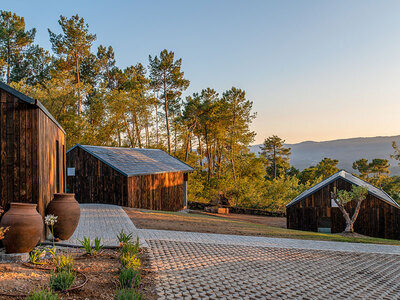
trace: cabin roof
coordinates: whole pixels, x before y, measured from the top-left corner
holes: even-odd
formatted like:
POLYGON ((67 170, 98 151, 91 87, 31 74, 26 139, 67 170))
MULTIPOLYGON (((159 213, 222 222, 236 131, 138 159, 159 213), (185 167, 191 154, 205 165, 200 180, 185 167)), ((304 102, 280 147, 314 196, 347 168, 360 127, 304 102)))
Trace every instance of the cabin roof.
POLYGON ((134 176, 166 173, 179 172, 191 172, 195 170, 185 163, 161 150, 157 149, 128 148, 118 147, 92 146, 76 144, 76 145, 67 151, 67 153, 77 147, 82 149, 122 174, 129 177, 134 176))
POLYGON ((387 193, 382 190, 359 178, 349 173, 344 170, 341 170, 324 180, 305 191, 295 198, 290 203, 286 205, 287 208, 298 202, 319 190, 340 178, 348 182, 357 186, 362 186, 366 188, 370 194, 400 209, 400 207, 387 193))
POLYGON ((64 129, 61 126, 55 119, 40 102, 36 99, 31 98, 24 94, 18 91, 6 84, 0 81, 0 89, 1 89, 16 97, 22 101, 23 101, 29 104, 36 106, 41 110, 42 110, 45 115, 49 118, 65 133, 64 129))

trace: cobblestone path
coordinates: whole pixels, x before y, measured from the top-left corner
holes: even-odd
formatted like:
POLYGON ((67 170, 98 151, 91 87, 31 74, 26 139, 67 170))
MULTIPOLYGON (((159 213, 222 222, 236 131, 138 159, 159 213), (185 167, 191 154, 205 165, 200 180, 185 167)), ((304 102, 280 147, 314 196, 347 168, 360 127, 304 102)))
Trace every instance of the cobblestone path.
POLYGON ((157 276, 156 280, 159 299, 400 299, 400 257, 396 255, 311 250, 228 245, 170 241, 164 240, 148 240, 151 251, 151 261, 157 276))

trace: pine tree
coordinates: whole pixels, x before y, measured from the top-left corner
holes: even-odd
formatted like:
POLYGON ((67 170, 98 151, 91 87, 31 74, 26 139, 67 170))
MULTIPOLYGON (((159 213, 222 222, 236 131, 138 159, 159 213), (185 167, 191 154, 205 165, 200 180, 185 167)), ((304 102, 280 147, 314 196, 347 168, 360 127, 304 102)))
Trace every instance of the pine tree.
POLYGON ((24 50, 32 44, 36 33, 36 28, 26 31, 24 18, 19 16, 14 13, 5 11, 0 11, 0 66, 3 70, 6 66, 6 82, 9 84, 11 80, 11 72, 17 61, 22 59, 24 50))
POLYGON ((70 73, 75 75, 76 79, 78 94, 78 115, 81 116, 82 106, 82 86, 80 77, 81 75, 81 65, 84 60, 88 58, 91 54, 90 50, 93 43, 96 39, 96 34, 89 34, 89 26, 85 22, 83 18, 80 18, 77 14, 68 19, 64 16, 61 16, 58 22, 62 30, 62 34, 55 34, 50 29, 48 30, 53 51, 59 56, 58 67, 61 69, 68 70, 70 73))
POLYGON ((261 155, 266 158, 271 168, 271 172, 268 172, 270 177, 276 179, 280 170, 284 171, 290 167, 289 161, 291 153, 291 148, 284 147, 285 140, 282 140, 279 136, 273 135, 265 140, 261 148, 261 155))
POLYGON ((168 151, 171 155, 171 137, 169 115, 170 109, 170 105, 182 95, 182 91, 186 90, 189 85, 190 81, 184 78, 184 72, 181 71, 182 59, 174 60, 174 52, 164 49, 160 54, 160 59, 156 56, 153 58, 149 55, 149 64, 151 83, 155 90, 160 90, 163 92, 160 96, 164 101, 165 122, 166 122, 168 145, 168 151))

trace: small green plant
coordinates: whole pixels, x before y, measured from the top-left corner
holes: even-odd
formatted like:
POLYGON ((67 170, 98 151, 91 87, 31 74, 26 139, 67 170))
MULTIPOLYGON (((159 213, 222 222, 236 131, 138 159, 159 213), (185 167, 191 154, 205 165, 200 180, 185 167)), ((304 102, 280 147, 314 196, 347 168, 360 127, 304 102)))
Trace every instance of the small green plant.
POLYGON ((137 240, 135 244, 130 243, 130 242, 123 244, 121 252, 123 254, 127 254, 127 253, 131 255, 136 255, 139 251, 140 250, 139 243, 139 238, 137 238, 137 240))
POLYGON ((101 243, 101 238, 95 237, 94 243, 94 247, 95 253, 97 253, 104 247, 101 243))
POLYGON ((44 252, 46 251, 45 248, 43 248, 41 246, 34 248, 29 254, 29 259, 32 264, 43 264, 43 262, 39 262, 39 260, 44 252))
POLYGON ((73 271, 74 261, 72 257, 67 255, 59 255, 54 258, 54 264, 56 268, 56 272, 62 272, 64 271, 71 272, 73 271))
POLYGON ((84 238, 82 242, 82 240, 78 240, 84 249, 86 253, 90 255, 94 255, 98 253, 103 247, 103 246, 101 243, 101 238, 95 237, 94 244, 93 246, 93 242, 91 242, 89 238, 85 237, 84 238))
POLYGON ((54 247, 52 248, 46 248, 46 249, 45 251, 51 255, 53 259, 53 261, 56 257, 56 248, 54 247))
POLYGON ((115 298, 117 300, 140 300, 144 299, 141 293, 138 291, 134 289, 130 289, 130 288, 128 289, 121 289, 117 290, 115 298))
POLYGON ((124 253, 126 254, 121 254, 120 259, 121 264, 126 268, 128 268, 137 269, 141 267, 141 263, 140 259, 135 256, 137 255, 128 254, 130 253, 124 253))
POLYGON ((128 234, 129 235, 125 234, 125 233, 123 229, 122 229, 118 235, 117 237, 120 243, 120 246, 122 246, 127 243, 131 241, 132 237, 132 233, 128 234))
MULTIPOLYGON (((5 234, 9 229, 9 227, 0 227, 0 240, 4 239, 5 235, 5 234)), ((4 211, 1 206, 0 209, 0 217, 4 211)))
POLYGON ((128 268, 124 268, 120 270, 119 279, 121 288, 131 288, 135 289, 139 288, 141 281, 140 270, 138 269, 128 268))
POLYGON ((60 271, 62 272, 55 273, 51 275, 50 280, 50 286, 53 291, 64 291, 70 288, 75 280, 76 276, 75 273, 68 271, 60 271))
POLYGON ((59 299, 58 295, 50 291, 44 290, 38 290, 29 294, 26 299, 29 300, 57 300, 59 299))

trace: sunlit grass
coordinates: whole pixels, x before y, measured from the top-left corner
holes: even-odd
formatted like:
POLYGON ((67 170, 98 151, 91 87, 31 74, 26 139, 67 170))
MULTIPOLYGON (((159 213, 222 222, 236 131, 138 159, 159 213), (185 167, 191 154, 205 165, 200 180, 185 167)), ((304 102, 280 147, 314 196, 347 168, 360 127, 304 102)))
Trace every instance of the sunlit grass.
MULTIPOLYGON (((205 223, 209 225, 211 229, 219 224, 226 226, 228 224, 242 235, 252 235, 269 237, 286 238, 309 240, 335 241, 342 242, 364 243, 375 244, 400 245, 400 241, 396 240, 385 239, 369 237, 351 237, 334 234, 326 234, 322 233, 296 230, 270 226, 243 221, 230 219, 212 215, 191 213, 146 210, 138 210, 135 212, 161 217, 165 220, 173 220, 188 223, 205 223)), ((196 226, 193 226, 193 231, 196 231, 196 226)))

